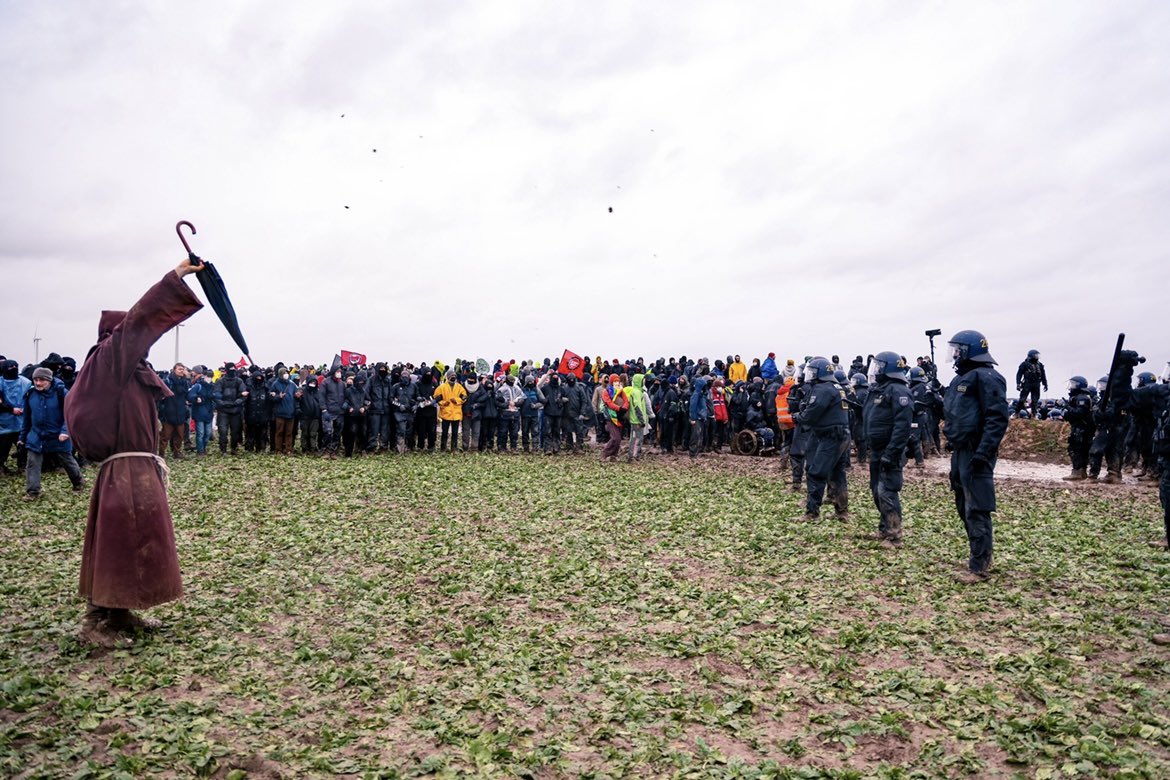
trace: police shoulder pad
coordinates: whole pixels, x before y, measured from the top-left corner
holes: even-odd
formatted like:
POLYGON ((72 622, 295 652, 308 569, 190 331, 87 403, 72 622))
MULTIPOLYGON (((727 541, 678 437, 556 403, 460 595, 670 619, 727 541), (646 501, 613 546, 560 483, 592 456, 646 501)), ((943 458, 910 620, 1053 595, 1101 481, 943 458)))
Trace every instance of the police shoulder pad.
POLYGON ((902 406, 908 406, 910 402, 910 397, 904 395, 899 397, 899 404, 902 406))

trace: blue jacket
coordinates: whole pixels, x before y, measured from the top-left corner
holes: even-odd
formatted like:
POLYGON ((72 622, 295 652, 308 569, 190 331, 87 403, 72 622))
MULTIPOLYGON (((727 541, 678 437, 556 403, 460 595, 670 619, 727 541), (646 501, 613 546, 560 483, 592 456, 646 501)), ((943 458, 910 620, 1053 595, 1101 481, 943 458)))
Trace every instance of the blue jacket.
POLYGON ((275 378, 268 385, 271 400, 274 417, 282 419, 292 419, 296 416, 297 408, 297 401, 295 394, 299 388, 290 380, 282 380, 275 378), (284 392, 284 398, 279 396, 284 392))
MULTIPOLYGON (((23 406, 25 395, 33 385, 27 377, 19 376, 15 379, 10 380, 0 378, 0 394, 9 407, 18 408, 23 406)), ((20 433, 22 426, 22 418, 15 415, 11 411, 0 413, 0 434, 20 433)))
POLYGON ((711 415, 710 402, 708 394, 706 390, 707 386, 707 379, 701 376, 694 380, 694 386, 689 403, 689 419, 692 421, 706 421, 711 415))
POLYGON ((762 363, 760 371, 762 377, 767 381, 776 378, 779 374, 775 361, 772 357, 768 357, 762 363))
POLYGON ((214 386, 204 378, 192 384, 187 394, 187 400, 190 406, 191 416, 196 422, 210 423, 213 419, 215 410, 214 386))
POLYGON ((30 451, 41 453, 70 452, 73 444, 68 440, 61 442, 58 435, 68 433, 64 416, 64 399, 68 392, 61 380, 54 378, 51 384, 43 392, 33 388, 28 392, 23 415, 23 423, 20 439, 30 451))

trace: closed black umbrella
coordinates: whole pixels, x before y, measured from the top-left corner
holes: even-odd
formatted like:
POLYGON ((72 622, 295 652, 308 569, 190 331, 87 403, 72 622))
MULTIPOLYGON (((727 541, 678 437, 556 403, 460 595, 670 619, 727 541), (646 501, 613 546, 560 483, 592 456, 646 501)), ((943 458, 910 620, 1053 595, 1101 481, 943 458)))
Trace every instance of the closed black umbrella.
POLYGON ((204 267, 195 274, 203 289, 208 302, 216 313, 228 332, 250 363, 254 364, 245 340, 240 329, 235 311, 226 290, 223 280, 212 263, 203 261, 191 251, 181 228, 186 225, 194 236, 197 232, 193 224, 187 221, 181 221, 176 224, 176 231, 192 262, 200 263, 204 267))

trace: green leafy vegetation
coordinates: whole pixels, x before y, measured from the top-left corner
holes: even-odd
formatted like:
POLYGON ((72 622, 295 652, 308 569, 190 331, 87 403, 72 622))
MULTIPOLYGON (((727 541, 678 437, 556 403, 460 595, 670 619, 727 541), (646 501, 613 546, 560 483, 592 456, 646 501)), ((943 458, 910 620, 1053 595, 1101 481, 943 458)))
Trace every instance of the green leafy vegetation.
POLYGON ((261 455, 173 463, 171 497, 187 591, 184 600, 149 611, 166 625, 127 650, 93 651, 75 639, 83 604, 75 591, 87 500, 70 492, 64 475, 48 475, 43 501, 25 505, 18 480, 0 482, 0 775, 26 777, 425 775, 764 777, 1170 777, 1170 650, 1149 641, 1168 618, 1170 555, 1145 545, 1160 532, 1160 510, 1152 490, 1000 484, 994 578, 987 585, 961 586, 950 578, 966 561, 966 543, 945 478, 912 474, 904 491, 907 543, 897 550, 861 540, 877 523, 861 469, 851 471, 852 520, 796 523, 804 507, 776 460, 720 458, 601 464, 594 457, 409 455, 333 461, 261 455))

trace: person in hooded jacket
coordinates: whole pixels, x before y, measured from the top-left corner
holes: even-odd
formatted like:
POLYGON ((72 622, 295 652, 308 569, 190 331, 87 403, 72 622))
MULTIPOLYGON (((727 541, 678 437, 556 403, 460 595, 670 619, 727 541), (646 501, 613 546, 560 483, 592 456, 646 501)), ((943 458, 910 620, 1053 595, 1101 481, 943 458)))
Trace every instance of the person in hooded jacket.
POLYGON ((274 452, 288 456, 292 454, 294 441, 295 425, 298 404, 296 396, 298 387, 292 382, 288 369, 282 365, 277 375, 267 386, 272 412, 275 422, 274 452))
POLYGON ((245 391, 245 450, 249 452, 262 453, 268 441, 268 428, 271 417, 271 406, 264 372, 258 367, 254 366, 245 391))
POLYGON ((499 403, 496 392, 496 386, 493 375, 488 374, 483 376, 480 381, 484 394, 477 406, 481 419, 478 447, 479 451, 495 451, 497 429, 499 418, 499 403))
POLYGON ((561 380, 561 375, 557 373, 546 373, 540 383, 544 399, 544 424, 543 449, 546 454, 554 455, 560 452, 564 430, 564 422, 569 401, 569 395, 561 380))
POLYGON ((331 459, 336 458, 345 411, 345 400, 346 386, 341 368, 334 368, 330 375, 321 382, 318 389, 321 401, 321 422, 324 457, 331 459))
POLYGON ((5 475, 16 473, 7 467, 8 456, 19 439, 22 421, 24 397, 32 387, 32 382, 19 374, 19 365, 16 360, 7 359, 0 362, 0 470, 5 475))
POLYGON ((396 450, 401 454, 414 449, 414 437, 413 428, 415 412, 419 401, 418 389, 411 380, 411 373, 404 368, 400 373, 391 398, 391 406, 394 410, 395 420, 396 450))
MULTIPOLYGON (((734 384, 728 404, 730 431, 732 436, 745 429, 746 425, 748 409, 750 404, 750 397, 747 390, 747 384, 745 380, 737 380, 734 384)), ((746 377, 746 366, 744 373, 746 377)))
POLYGON ((420 452, 425 451, 433 453, 435 448, 437 421, 437 403, 434 396, 436 385, 433 371, 427 370, 420 375, 417 382, 418 400, 413 424, 415 440, 415 449, 420 452))
POLYGON ((590 398, 583 383, 573 374, 566 374, 565 382, 566 386, 566 402, 562 424, 564 431, 564 443, 567 451, 579 451, 583 449, 590 410, 590 398))
POLYGON ((539 414, 543 409, 545 400, 543 392, 536 384, 535 375, 529 374, 524 378, 522 391, 525 397, 521 410, 521 437, 524 452, 529 452, 532 445, 538 446, 537 440, 539 429, 539 414))
POLYGON ((72 446, 65 419, 65 398, 69 392, 61 381, 53 376, 52 371, 44 367, 39 367, 33 371, 32 385, 22 401, 22 429, 17 443, 27 451, 26 480, 26 499, 35 500, 41 495, 41 473, 44 455, 53 453, 63 465, 75 491, 80 492, 84 487, 81 470, 72 454, 72 446))
POLYGON ((367 383, 366 394, 368 439, 365 447, 367 452, 385 451, 393 444, 392 423, 393 419, 391 401, 394 384, 389 372, 389 367, 384 361, 376 364, 374 373, 367 383))
POLYGON ((462 415, 461 448, 463 452, 479 449, 479 444, 482 428, 482 412, 487 393, 484 387, 475 374, 471 374, 465 380, 463 384, 466 394, 463 404, 462 415))
POLYGON ((448 435, 450 435, 450 452, 455 452, 457 448, 459 426, 463 419, 463 406, 468 396, 466 388, 458 382, 455 371, 447 370, 445 380, 433 391, 433 396, 438 404, 442 430, 440 442, 440 452, 447 450, 448 435))
POLYGON ((221 454, 227 454, 230 439, 231 454, 236 454, 242 438, 244 405, 247 391, 246 385, 234 365, 229 364, 225 366, 223 374, 215 384, 213 396, 217 414, 218 446, 221 454))
POLYGON ((689 400, 688 417, 690 432, 689 454, 692 459, 697 457, 704 445, 704 437, 707 424, 712 415, 713 407, 710 396, 707 390, 707 378, 701 375, 695 378, 692 392, 689 400))
POLYGON ((636 372, 631 379, 631 385, 623 390, 629 402, 628 420, 629 434, 629 447, 627 451, 627 461, 641 460, 645 430, 649 420, 649 411, 644 390, 645 375, 636 372))
POLYGON ((682 406, 677 389, 678 377, 672 374, 666 379, 657 410, 657 417, 659 429, 658 442, 660 452, 673 454, 675 445, 677 423, 682 406))
POLYGON ((352 457, 358 443, 366 441, 365 426, 367 407, 365 380, 364 372, 358 371, 346 377, 345 384, 342 439, 344 458, 352 457))
POLYGON ((497 408, 499 412, 498 423, 498 448, 501 453, 505 452, 510 446, 511 451, 516 452, 519 440, 521 410, 526 400, 526 396, 522 388, 516 384, 516 376, 507 373, 502 383, 496 389, 497 408))
POLYGON ((709 423, 710 436, 707 447, 708 451, 720 452, 722 447, 728 442, 728 428, 730 417, 723 378, 716 377, 711 384, 710 397, 712 408, 712 412, 709 423))
POLYGON ((322 406, 317 375, 313 374, 309 376, 304 385, 299 388, 295 395, 297 399, 301 430, 302 452, 306 454, 318 451, 321 435, 321 426, 322 406))

